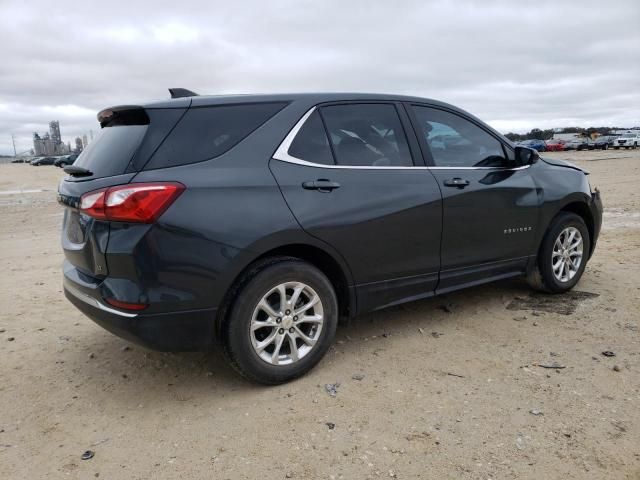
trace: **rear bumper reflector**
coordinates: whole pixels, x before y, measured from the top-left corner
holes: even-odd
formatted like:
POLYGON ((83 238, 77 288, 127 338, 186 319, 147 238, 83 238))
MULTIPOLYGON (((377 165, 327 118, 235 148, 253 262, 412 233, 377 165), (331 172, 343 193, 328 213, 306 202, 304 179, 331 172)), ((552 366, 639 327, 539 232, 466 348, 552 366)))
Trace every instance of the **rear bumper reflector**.
POLYGON ((80 300, 84 302, 100 309, 104 311, 124 317, 131 318, 138 316, 138 313, 129 313, 116 310, 105 305, 94 298, 67 284, 64 287, 69 293, 80 300))
POLYGON ((144 310, 149 305, 145 304, 142 304, 125 302, 111 298, 106 298, 105 301, 112 306, 118 308, 125 310, 136 310, 134 311, 144 310))

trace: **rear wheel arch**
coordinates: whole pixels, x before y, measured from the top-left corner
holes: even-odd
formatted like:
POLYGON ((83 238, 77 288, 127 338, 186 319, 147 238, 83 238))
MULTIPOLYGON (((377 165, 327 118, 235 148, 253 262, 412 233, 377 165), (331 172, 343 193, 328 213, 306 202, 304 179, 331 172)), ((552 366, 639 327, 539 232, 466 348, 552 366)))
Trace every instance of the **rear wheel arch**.
POLYGON ((355 297, 350 290, 350 274, 346 266, 325 250, 315 245, 296 243, 279 246, 266 251, 251 260, 249 264, 239 272, 231 283, 223 298, 217 313, 215 330, 216 338, 220 339, 224 323, 239 292, 248 282, 252 278, 265 267, 283 260, 302 260, 312 265, 322 272, 330 281, 337 295, 339 315, 343 317, 352 317, 356 310, 355 297))

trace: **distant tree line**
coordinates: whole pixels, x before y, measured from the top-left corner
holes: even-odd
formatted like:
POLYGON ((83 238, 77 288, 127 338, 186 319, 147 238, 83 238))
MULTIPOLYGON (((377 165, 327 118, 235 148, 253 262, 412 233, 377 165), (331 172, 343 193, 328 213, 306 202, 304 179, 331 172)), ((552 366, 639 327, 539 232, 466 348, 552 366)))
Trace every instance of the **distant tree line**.
POLYGON ((510 132, 504 135, 512 141, 519 141, 531 139, 548 140, 552 138, 555 133, 560 133, 564 134, 568 133, 572 133, 591 136, 594 133, 605 135, 615 130, 623 130, 623 128, 613 127, 591 127, 587 128, 573 127, 567 127, 557 131, 550 129, 543 130, 535 128, 524 134, 521 134, 510 132))

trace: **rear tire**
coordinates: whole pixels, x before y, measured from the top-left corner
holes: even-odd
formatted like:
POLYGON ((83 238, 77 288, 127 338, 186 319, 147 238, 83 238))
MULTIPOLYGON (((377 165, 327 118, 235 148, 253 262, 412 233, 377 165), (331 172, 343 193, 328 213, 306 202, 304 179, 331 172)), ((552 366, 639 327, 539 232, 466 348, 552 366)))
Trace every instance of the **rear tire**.
POLYGON ((338 307, 337 298, 332 284, 322 272, 311 264, 292 257, 276 257, 264 261, 243 278, 222 329, 222 337, 225 356, 236 371, 249 380, 262 384, 273 385, 284 383, 301 376, 313 368, 323 357, 333 342, 338 320, 338 307))
POLYGON ((579 281, 584 271, 590 251, 590 241, 589 232, 583 219, 574 213, 566 212, 560 212, 552 221, 544 237, 539 250, 535 267, 527 276, 528 283, 532 288, 549 293, 563 293, 572 289, 579 281))

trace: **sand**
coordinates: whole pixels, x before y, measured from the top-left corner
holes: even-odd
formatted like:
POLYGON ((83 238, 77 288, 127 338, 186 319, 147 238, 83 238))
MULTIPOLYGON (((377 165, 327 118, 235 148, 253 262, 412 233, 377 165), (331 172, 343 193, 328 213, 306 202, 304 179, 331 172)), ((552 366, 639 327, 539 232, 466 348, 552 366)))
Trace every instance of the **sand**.
POLYGON ((55 190, 63 172, 54 167, 0 164, 0 408, 0 479, 78 478, 133 479, 426 478, 484 479, 539 478, 604 479, 640 479, 640 194, 640 151, 554 153, 549 156, 569 158, 592 172, 590 182, 601 189, 605 206, 604 228, 596 251, 573 295, 550 298, 533 295, 522 280, 504 281, 367 315, 339 328, 335 345, 314 371, 293 383, 277 387, 256 386, 237 377, 217 353, 154 353, 115 337, 88 320, 65 299, 61 291, 61 251, 59 237, 62 210, 55 201, 55 190), (324 384, 339 383, 336 397, 328 396, 324 384), (89 461, 80 459, 86 449, 96 453, 89 461), (601 355, 607 349, 615 353, 614 358, 601 355), (542 368, 554 362, 565 368, 542 368))

